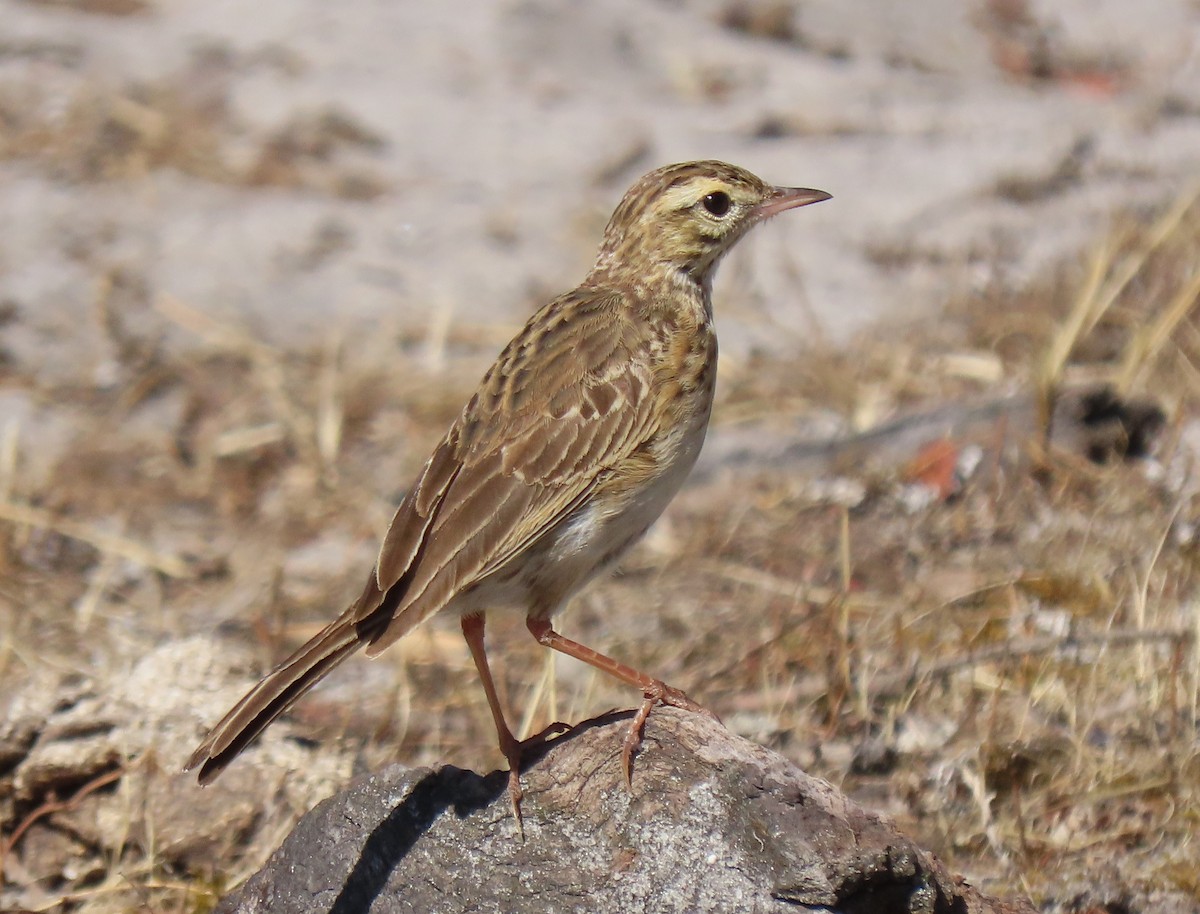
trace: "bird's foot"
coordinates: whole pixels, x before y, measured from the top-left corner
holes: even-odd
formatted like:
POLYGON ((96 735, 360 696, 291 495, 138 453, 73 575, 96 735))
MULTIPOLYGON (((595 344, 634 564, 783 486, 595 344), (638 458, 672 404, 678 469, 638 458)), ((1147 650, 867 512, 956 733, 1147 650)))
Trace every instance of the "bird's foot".
POLYGON ((685 693, 655 679, 643 692, 643 702, 635 715, 627 732, 622 749, 622 766, 628 788, 632 789, 632 761, 641 744, 645 723, 652 709, 659 704, 668 705, 692 712, 703 714, 720 723, 719 719, 714 713, 693 701, 685 693))
POLYGON ((501 740, 500 748, 509 765, 509 773, 508 788, 513 816, 521 839, 524 840, 523 817, 521 809, 521 802, 523 798, 523 790, 520 783, 520 776, 523 756, 528 752, 539 748, 555 736, 570 731, 573 727, 561 722, 554 722, 538 733, 519 741, 510 736, 501 740))
POLYGON ((520 747, 523 752, 539 748, 547 743, 554 737, 570 732, 575 727, 564 722, 555 722, 550 724, 538 733, 525 738, 520 743, 520 747))

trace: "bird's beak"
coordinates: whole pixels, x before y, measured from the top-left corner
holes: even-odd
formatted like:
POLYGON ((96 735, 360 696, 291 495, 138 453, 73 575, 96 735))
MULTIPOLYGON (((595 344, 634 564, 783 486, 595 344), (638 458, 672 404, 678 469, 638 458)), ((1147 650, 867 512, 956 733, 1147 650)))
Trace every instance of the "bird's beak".
POLYGON ((771 192, 755 209, 756 214, 760 220, 769 218, 783 211, 831 199, 831 194, 820 190, 805 188, 797 188, 775 187, 771 192))

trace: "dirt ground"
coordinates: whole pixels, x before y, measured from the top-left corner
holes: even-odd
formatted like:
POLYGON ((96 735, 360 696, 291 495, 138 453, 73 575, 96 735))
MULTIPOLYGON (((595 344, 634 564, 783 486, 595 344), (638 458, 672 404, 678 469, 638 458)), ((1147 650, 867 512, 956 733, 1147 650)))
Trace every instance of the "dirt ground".
MULTIPOLYGON (((266 0, 252 7, 208 0, 0 0, 0 910, 202 911, 264 860, 299 815, 358 773, 395 761, 486 769, 500 764, 483 695, 453 620, 436 621, 372 663, 356 659, 330 677, 220 779, 202 792, 178 769, 203 732, 263 671, 314 632, 359 589, 396 501, 493 356, 532 309, 583 276, 608 213, 636 176, 670 160, 723 157, 778 183, 825 188, 834 200, 773 221, 725 263, 716 290, 722 361, 714 427, 693 481, 616 576, 591 586, 563 619, 563 631, 685 688, 739 733, 778 750, 888 816, 989 893, 1026 893, 1047 911, 1200 911, 1200 706, 1198 537, 1200 209, 1200 6, 1193 2, 823 2, 660 0, 391 3, 266 0)), ((549 660, 514 617, 494 624, 494 661, 523 732, 630 704, 634 696, 569 660, 549 660)))

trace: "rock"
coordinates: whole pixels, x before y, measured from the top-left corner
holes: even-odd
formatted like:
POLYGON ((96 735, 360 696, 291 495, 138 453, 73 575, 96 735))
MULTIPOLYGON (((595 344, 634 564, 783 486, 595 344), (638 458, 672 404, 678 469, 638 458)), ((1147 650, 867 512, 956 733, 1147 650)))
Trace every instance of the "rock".
POLYGON ((623 780, 619 757, 630 714, 611 714, 554 739, 524 771, 524 840, 509 809, 505 771, 483 776, 450 767, 433 770, 394 766, 358 781, 307 814, 261 871, 219 905, 222 914, 312 914, 316 912, 537 912, 716 911, 793 912, 799 909, 847 912, 1033 912, 1027 902, 999 902, 978 893, 881 818, 857 806, 828 783, 808 775, 777 754, 738 737, 704 717, 667 708, 651 714, 629 790, 623 780))
POLYGON ((295 818, 295 810, 309 808, 347 778, 351 762, 350 751, 327 746, 319 753, 291 737, 286 727, 264 737, 253 750, 258 765, 242 765, 203 791, 181 769, 189 747, 202 736, 204 720, 214 720, 249 685, 247 652, 219 646, 208 637, 170 641, 146 652, 130 670, 114 667, 87 677, 43 671, 24 688, 0 697, 0 911, 50 907, 66 882, 91 884, 131 847, 151 848, 160 864, 188 873, 211 872, 217 860, 223 866, 240 866, 241 855, 271 846, 295 818), (18 838, 6 852, 5 844, 18 832, 18 838))

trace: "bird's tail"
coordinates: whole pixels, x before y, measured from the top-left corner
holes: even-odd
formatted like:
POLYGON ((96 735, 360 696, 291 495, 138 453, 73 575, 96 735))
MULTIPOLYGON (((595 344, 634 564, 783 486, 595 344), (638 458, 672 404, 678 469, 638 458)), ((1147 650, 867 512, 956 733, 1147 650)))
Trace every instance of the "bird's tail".
POLYGON ((212 730, 191 756, 184 769, 189 771, 199 767, 198 780, 201 785, 209 783, 252 741, 272 722, 335 666, 367 642, 351 613, 347 612, 320 632, 279 665, 238 702, 212 730))

